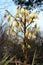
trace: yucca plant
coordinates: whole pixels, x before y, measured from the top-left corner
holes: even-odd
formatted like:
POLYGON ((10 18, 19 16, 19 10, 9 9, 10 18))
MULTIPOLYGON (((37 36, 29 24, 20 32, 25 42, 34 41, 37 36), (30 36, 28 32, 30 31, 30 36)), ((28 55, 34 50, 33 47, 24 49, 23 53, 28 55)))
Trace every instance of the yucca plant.
MULTIPOLYGON (((15 15, 13 16, 11 15, 9 11, 6 10, 7 14, 5 13, 6 18, 5 16, 6 20, 7 18, 8 23, 12 23, 11 26, 9 26, 6 32, 7 36, 8 35, 12 34, 10 35, 15 36, 15 32, 17 33, 18 30, 18 33, 18 35, 22 37, 21 39, 23 42, 24 43, 20 45, 22 45, 22 49, 24 54, 25 61, 24 59, 24 65, 27 65, 27 48, 31 48, 31 47, 27 42, 27 38, 29 40, 33 39, 32 40, 36 38, 36 35, 35 35, 38 30, 37 24, 35 24, 31 29, 31 26, 30 25, 36 21, 34 20, 38 18, 38 16, 37 12, 31 12, 24 8, 21 8, 20 4, 17 8, 17 11, 15 15), (12 22, 11 21, 11 17, 13 17, 12 22), (15 26, 17 29, 17 30, 16 32, 15 30, 15 26), (24 35, 20 35, 19 33, 22 33, 24 35), (33 31, 33 32, 32 33, 32 31, 33 31), (25 62, 26 62, 26 63, 25 64, 25 62)), ((20 41, 20 37, 19 40, 20 44, 21 42, 20 41)))

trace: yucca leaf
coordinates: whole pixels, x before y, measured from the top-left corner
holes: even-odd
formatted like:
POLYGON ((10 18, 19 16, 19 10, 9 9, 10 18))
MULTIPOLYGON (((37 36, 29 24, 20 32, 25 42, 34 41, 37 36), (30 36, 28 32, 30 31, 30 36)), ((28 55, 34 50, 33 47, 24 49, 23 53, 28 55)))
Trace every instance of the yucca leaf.
POLYGON ((4 65, 8 65, 14 58, 14 55, 12 58, 11 57, 9 61, 8 59, 4 65))
POLYGON ((1 62, 0 60, 0 65, 4 63, 8 58, 10 56, 8 56, 3 59, 2 60, 1 62))
POLYGON ((34 61, 36 56, 36 50, 35 48, 34 57, 33 55, 32 65, 34 65, 34 61))

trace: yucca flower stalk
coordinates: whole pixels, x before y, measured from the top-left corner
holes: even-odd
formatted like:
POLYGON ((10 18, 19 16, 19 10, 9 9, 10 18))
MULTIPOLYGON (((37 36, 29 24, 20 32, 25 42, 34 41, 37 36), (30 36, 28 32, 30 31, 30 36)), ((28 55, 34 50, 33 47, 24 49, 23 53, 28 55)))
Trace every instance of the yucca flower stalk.
MULTIPOLYGON (((34 13, 27 10, 28 9, 21 8, 20 4, 17 8, 17 11, 15 15, 13 16, 10 14, 12 13, 8 13, 10 12, 6 10, 8 14, 6 17, 7 21, 10 22, 11 21, 11 17, 14 17, 13 18, 12 24, 10 28, 11 30, 12 28, 11 36, 12 34, 12 33, 15 34, 12 32, 16 32, 14 30, 15 26, 18 30, 18 33, 21 32, 23 33, 23 38, 20 39, 23 39, 23 44, 20 45, 22 45, 22 49, 24 54, 25 60, 24 61, 24 65, 27 65, 27 48, 31 48, 31 46, 26 42, 27 38, 28 40, 32 39, 32 40, 36 38, 36 35, 35 34, 38 30, 38 28, 36 24, 34 26, 32 29, 31 31, 31 29, 30 25, 36 21, 33 20, 38 18, 38 16, 37 12, 34 12, 34 13), (10 16, 9 17, 9 15, 10 15, 10 16), (27 26, 27 24, 28 24, 28 25, 27 26), (32 31, 33 30, 33 33, 32 31)), ((11 34, 9 33, 9 31, 7 35, 11 34)), ((8 28, 8 30, 9 30, 9 29, 8 28)), ((7 34, 7 31, 6 32, 7 34)))

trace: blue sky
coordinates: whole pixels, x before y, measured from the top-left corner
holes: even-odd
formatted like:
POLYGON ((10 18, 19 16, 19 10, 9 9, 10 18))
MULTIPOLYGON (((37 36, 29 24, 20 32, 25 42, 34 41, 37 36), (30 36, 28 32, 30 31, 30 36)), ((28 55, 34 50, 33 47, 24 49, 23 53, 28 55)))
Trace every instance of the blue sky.
MULTIPOLYGON (((7 10, 10 12, 11 12, 12 15, 14 15, 16 11, 17 6, 16 6, 12 0, 0 0, 0 18, 2 14, 2 17, 6 9, 7 10)), ((41 32, 43 29, 43 11, 39 13, 39 20, 36 21, 36 22, 40 28, 41 32)), ((43 7, 43 6, 42 5, 42 7, 43 7)))

